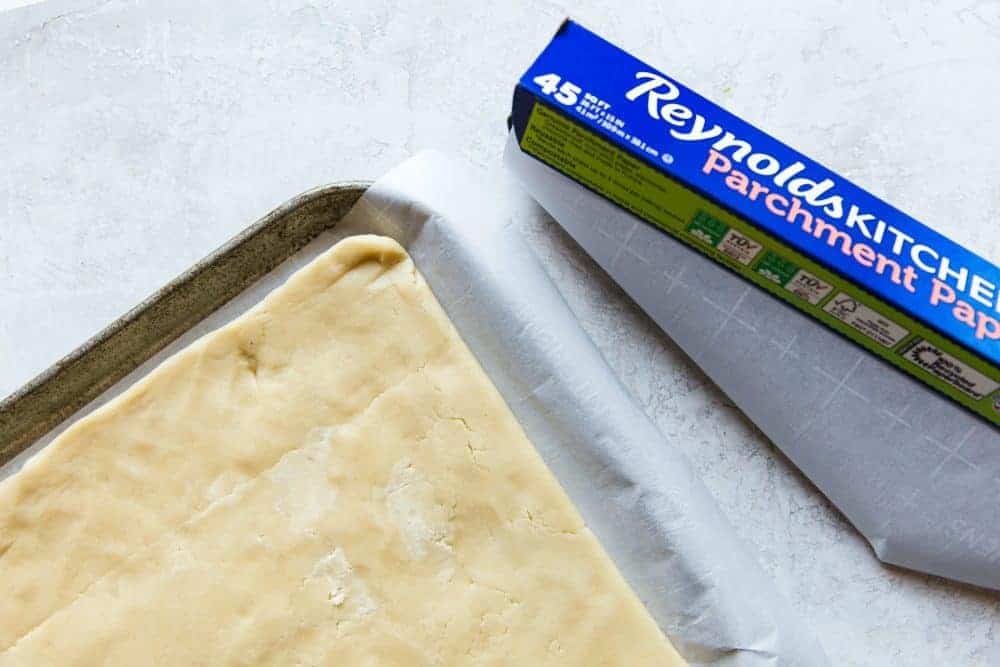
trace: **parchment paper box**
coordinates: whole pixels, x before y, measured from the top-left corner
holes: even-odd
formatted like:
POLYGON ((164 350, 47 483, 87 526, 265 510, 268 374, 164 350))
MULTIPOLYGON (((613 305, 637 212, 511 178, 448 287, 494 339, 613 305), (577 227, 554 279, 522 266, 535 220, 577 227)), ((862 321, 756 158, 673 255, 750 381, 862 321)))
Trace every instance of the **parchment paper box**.
POLYGON ((717 106, 569 20, 520 81, 514 99, 512 123, 522 149, 695 248, 994 423, 1000 425, 1000 269, 717 106))
POLYGON ((507 159, 529 191, 688 352, 867 536, 883 560, 995 587, 1000 586, 1000 544, 996 509, 1000 463, 987 443, 1000 444, 1000 269, 728 112, 570 20, 566 22, 515 87, 507 159), (825 373, 830 396, 812 392, 800 367, 825 373), (927 455, 895 449, 898 442, 929 441, 927 455), (745 327, 722 351, 725 327, 735 320, 745 327), (687 277, 676 270, 694 250, 700 257, 687 277), (976 473, 951 475, 950 463, 966 462, 976 473), (848 408, 837 394, 854 391, 861 407, 848 408), (925 414, 940 415, 938 431, 921 421, 925 414), (969 442, 984 443, 974 456, 962 456, 969 442), (689 304, 676 288, 692 288, 689 304), (986 499, 980 508, 965 493, 986 499), (962 482, 944 490, 941 481, 962 482))

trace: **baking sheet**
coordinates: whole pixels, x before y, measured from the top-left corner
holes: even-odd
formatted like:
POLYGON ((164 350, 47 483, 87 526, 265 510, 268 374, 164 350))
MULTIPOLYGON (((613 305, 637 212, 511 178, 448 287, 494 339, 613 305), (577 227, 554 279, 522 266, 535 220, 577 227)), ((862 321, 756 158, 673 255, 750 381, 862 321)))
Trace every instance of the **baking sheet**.
POLYGON ((981 418, 688 247, 524 153, 510 135, 504 159, 526 189, 823 492, 864 535, 881 561, 1000 590, 1000 431, 981 418))
MULTIPOLYGON (((78 414, 86 413, 122 391, 172 353, 244 312, 300 267, 345 235, 373 232, 392 236, 406 246, 435 294, 593 530, 666 633, 693 665, 827 665, 819 646, 741 544, 683 456, 666 441, 623 389, 577 322, 507 213, 506 197, 516 196, 496 183, 482 182, 473 167, 427 152, 404 163, 375 184, 334 231, 323 234, 278 269, 195 327, 78 414)), ((7 474, 54 437, 53 433, 0 471, 7 474)))

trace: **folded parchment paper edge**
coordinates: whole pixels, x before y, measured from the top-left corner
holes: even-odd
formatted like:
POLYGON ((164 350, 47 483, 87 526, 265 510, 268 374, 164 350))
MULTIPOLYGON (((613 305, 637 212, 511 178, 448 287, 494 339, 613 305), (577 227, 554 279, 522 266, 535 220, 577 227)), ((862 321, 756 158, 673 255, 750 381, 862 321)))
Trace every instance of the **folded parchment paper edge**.
POLYGON ((692 665, 827 665, 821 649, 736 536, 684 456, 670 445, 625 391, 579 324, 507 213, 504 198, 517 195, 485 179, 473 168, 431 151, 408 160, 375 183, 346 217, 249 289, 198 324, 1 470, 0 478, 21 466, 26 458, 53 440, 66 426, 122 392, 172 354, 246 311, 295 271, 343 237, 364 232, 390 235, 405 245, 440 302, 586 520, 663 629, 692 665))

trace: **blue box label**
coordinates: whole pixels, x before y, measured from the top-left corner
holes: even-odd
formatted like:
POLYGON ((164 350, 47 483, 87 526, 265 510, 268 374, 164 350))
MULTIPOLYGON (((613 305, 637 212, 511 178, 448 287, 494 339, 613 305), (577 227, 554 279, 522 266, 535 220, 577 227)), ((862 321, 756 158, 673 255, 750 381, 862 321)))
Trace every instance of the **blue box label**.
MULTIPOLYGON (((866 291, 887 307, 938 333, 976 357, 975 372, 983 380, 974 394, 977 401, 993 393, 1000 366, 1000 269, 994 265, 685 87, 674 78, 648 65, 572 21, 567 21, 518 83, 511 122, 521 143, 537 103, 563 116, 630 156, 727 210, 813 262, 866 291)), ((915 328, 888 314, 882 326, 845 309, 829 306, 824 312, 853 327, 882 328, 871 336, 913 363, 916 345, 915 328)), ((805 279, 791 261, 766 253, 750 256, 746 241, 728 244, 730 258, 743 251, 747 267, 767 262, 762 274, 782 285, 805 279)), ((600 177, 577 174, 569 163, 557 164, 545 150, 528 151, 604 195, 622 183, 599 183, 600 177)), ((942 350, 924 369, 969 395, 973 380, 955 380, 955 370, 937 371, 953 356, 942 350)), ((819 309, 834 298, 832 286, 816 280, 808 292, 804 281, 802 289, 819 309)), ((622 194, 612 199, 644 218, 641 204, 622 194)), ((617 160, 591 151, 575 160, 617 160)), ((708 227, 698 230, 703 239, 711 233, 708 227)))

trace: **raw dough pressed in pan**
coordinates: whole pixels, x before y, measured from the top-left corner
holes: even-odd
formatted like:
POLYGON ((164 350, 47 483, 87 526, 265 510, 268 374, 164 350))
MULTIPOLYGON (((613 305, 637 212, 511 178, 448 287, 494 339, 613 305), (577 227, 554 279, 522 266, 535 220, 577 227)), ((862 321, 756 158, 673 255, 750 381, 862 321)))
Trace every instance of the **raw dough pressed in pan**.
POLYGON ((400 246, 387 238, 360 236, 341 241, 245 315, 174 356, 127 392, 70 428, 0 488, 0 667, 15 665, 568 665, 664 666, 684 664, 586 527, 400 246))

